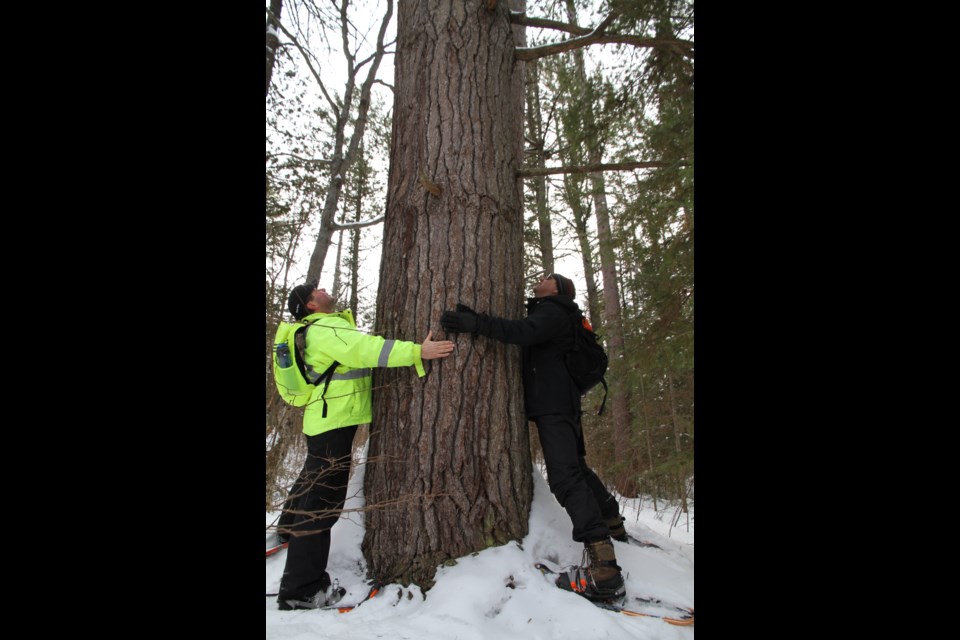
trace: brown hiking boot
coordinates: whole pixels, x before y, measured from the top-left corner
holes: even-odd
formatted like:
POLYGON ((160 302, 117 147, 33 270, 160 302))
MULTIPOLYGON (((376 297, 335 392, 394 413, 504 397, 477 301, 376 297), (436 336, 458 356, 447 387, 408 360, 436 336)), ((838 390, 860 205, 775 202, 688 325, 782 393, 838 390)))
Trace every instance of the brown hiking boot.
POLYGON ((611 600, 623 597, 625 593, 624 581, 621 572, 621 567, 617 564, 612 541, 609 538, 585 544, 584 562, 589 555, 589 565, 572 568, 563 573, 557 581, 557 585, 564 589, 574 591, 592 600, 611 600))

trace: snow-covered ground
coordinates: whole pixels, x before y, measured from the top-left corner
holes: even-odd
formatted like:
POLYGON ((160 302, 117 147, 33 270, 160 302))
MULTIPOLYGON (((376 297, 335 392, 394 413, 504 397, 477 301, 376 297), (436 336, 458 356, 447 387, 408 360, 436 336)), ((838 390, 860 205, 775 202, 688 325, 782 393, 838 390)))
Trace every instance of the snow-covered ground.
MULTIPOLYGON (((266 597, 266 638, 296 640, 336 638, 368 640, 380 638, 420 640, 553 640, 590 638, 693 639, 694 628, 674 626, 654 618, 632 617, 600 609, 578 595, 559 590, 532 565, 544 559, 559 567, 580 563, 583 547, 570 539, 571 523, 566 513, 554 499, 543 476, 535 471, 530 531, 521 544, 511 543, 459 559, 455 565, 438 569, 435 586, 424 597, 417 586, 388 585, 378 596, 347 614, 334 611, 278 611, 275 597, 266 597)), ((619 564, 625 569, 627 594, 651 596, 683 606, 694 607, 694 532, 692 508, 688 528, 685 514, 677 526, 671 527, 673 508, 655 514, 650 500, 621 501, 627 529, 634 537, 660 545, 661 549, 614 543, 619 564)), ((342 602, 354 602, 367 593, 361 547, 363 533, 361 512, 347 512, 333 529, 328 573, 348 590, 342 602)), ((266 559, 266 593, 276 593, 285 562, 286 550, 266 559)), ((346 510, 362 507, 363 465, 359 465, 348 492, 346 510)), ((267 514, 267 525, 274 523, 278 514, 267 514)))

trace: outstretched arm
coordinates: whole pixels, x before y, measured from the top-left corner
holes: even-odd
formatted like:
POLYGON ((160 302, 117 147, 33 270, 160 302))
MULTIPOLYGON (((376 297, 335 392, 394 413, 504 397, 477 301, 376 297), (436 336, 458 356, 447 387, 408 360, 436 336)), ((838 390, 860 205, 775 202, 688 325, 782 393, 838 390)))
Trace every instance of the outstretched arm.
POLYGON ((308 351, 314 351, 316 361, 328 364, 334 360, 353 368, 414 366, 419 377, 425 376, 422 359, 446 357, 452 352, 454 345, 448 341, 433 342, 431 332, 423 344, 368 335, 358 331, 344 320, 340 318, 330 317, 317 322, 310 326, 308 330, 330 332, 324 339, 308 342, 308 351), (425 346, 427 350, 427 355, 422 354, 425 346))
POLYGON ((442 328, 451 333, 470 333, 487 336, 508 344, 527 346, 547 341, 561 335, 569 323, 569 319, 564 311, 552 304, 542 310, 521 320, 510 320, 482 313, 478 314, 468 307, 458 304, 457 311, 444 311, 441 320, 442 328))

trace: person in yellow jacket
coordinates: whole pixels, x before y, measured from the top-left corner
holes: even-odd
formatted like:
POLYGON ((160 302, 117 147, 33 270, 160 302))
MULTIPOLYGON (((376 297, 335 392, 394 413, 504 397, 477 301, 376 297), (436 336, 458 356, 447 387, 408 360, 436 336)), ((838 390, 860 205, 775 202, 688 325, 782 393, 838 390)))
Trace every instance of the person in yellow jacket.
POLYGON ((454 342, 432 340, 432 330, 421 344, 370 335, 357 331, 351 311, 335 312, 336 300, 323 289, 311 284, 295 286, 288 299, 289 311, 299 322, 310 323, 306 331, 305 362, 318 373, 323 373, 334 361, 339 362, 326 392, 320 384, 305 401, 303 431, 307 439, 307 459, 285 505, 278 527, 282 539, 289 536, 288 550, 277 601, 281 610, 316 608, 335 601, 343 594, 331 589, 331 579, 326 570, 329 554, 331 528, 337 521, 344 505, 352 456, 352 444, 357 427, 371 421, 372 367, 414 366, 420 378, 425 375, 422 361, 447 357, 453 352, 454 342))

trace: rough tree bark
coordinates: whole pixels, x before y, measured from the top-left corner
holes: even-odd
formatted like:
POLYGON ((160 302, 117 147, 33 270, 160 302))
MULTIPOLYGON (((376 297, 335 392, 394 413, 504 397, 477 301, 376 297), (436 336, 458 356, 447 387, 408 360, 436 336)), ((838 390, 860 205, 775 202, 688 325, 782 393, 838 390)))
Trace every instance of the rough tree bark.
MULTIPOLYGON (((522 199, 517 173, 523 157, 523 64, 515 62, 514 47, 523 44, 523 29, 510 23, 508 2, 484 0, 404 0, 398 7, 395 101, 376 328, 385 337, 421 341, 430 328, 440 338, 439 316, 460 301, 474 309, 510 318, 523 318, 522 199)), ((460 334, 453 357, 427 363, 427 378, 417 379, 411 370, 375 370, 374 410, 364 490, 368 506, 363 550, 369 572, 383 580, 432 586, 438 564, 490 546, 521 539, 527 533, 532 484, 528 430, 523 408, 519 348, 460 334)))

